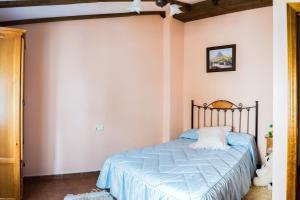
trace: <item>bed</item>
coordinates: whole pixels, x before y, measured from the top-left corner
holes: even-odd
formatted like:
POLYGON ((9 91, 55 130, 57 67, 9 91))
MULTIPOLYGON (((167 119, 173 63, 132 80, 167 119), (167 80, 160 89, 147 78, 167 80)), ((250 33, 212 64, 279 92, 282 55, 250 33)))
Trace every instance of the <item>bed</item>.
POLYGON ((97 187, 109 190, 112 195, 119 200, 211 200, 215 199, 234 200, 240 200, 249 190, 251 184, 251 180, 255 173, 257 161, 257 149, 256 149, 258 114, 258 102, 253 106, 245 107, 241 104, 236 105, 228 101, 220 100, 210 104, 196 105, 192 100, 191 127, 192 129, 196 123, 197 128, 216 125, 219 126, 222 120, 223 125, 228 125, 228 121, 231 121, 231 127, 235 127, 233 123, 237 122, 238 133, 231 133, 226 137, 231 148, 224 150, 192 149, 190 145, 194 140, 190 138, 180 137, 176 140, 150 147, 115 154, 109 157, 105 162, 103 166, 97 182, 97 187), (254 109, 254 135, 250 134, 250 111, 254 109), (242 133, 241 127, 246 127, 247 131, 242 133), (234 116, 238 116, 238 120, 234 120, 234 116), (222 114, 223 120, 219 119, 222 114), (246 114, 241 114, 244 110, 246 114), (242 125, 245 120, 246 125, 242 125), (246 120, 241 117, 245 116, 246 120))

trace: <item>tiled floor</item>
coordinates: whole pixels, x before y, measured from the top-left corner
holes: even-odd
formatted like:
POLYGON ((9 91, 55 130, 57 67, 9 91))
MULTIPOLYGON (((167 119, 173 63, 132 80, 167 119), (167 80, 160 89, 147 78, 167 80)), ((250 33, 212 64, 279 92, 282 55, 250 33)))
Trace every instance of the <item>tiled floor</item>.
MULTIPOLYGON (((68 175, 61 177, 36 178, 24 179, 24 200, 62 200, 66 194, 77 194, 89 192, 97 186, 95 186, 98 176, 98 172, 93 172, 93 173, 77 175, 68 176, 68 175)), ((244 199, 247 200, 271 200, 271 191, 261 188, 254 187, 244 199)))
POLYGON ((246 197, 243 198, 243 200, 271 200, 272 198, 272 191, 267 189, 263 187, 252 187, 250 191, 246 196, 246 197))
POLYGON ((24 200, 62 200, 66 194, 76 194, 89 192, 97 186, 95 186, 99 172, 94 172, 87 174, 81 174, 69 176, 67 175, 61 177, 35 178, 24 179, 24 200))

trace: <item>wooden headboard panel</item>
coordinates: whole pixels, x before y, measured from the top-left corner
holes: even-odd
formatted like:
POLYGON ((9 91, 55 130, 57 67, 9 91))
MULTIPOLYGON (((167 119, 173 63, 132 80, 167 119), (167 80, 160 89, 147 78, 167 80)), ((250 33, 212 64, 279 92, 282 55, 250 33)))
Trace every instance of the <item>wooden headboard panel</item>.
POLYGON ((235 122, 238 121, 238 132, 242 132, 242 123, 245 121, 246 123, 246 131, 243 131, 250 134, 250 112, 253 111, 255 112, 254 126, 255 134, 255 139, 257 143, 258 127, 258 101, 255 101, 255 106, 243 106, 243 103, 235 104, 226 100, 218 100, 213 102, 209 104, 205 103, 202 105, 196 105, 193 99, 191 102, 191 128, 196 128, 214 126, 231 126, 233 130, 236 126, 235 122), (218 115, 215 123, 213 116, 214 112, 218 115), (243 111, 247 115, 245 120, 242 120, 243 114, 242 116, 243 111), (238 120, 234 119, 236 111, 238 114, 238 120), (223 119, 223 123, 221 125, 220 119, 223 119), (196 126, 194 126, 195 124, 196 122, 196 126), (227 119, 232 118, 229 120, 227 119))

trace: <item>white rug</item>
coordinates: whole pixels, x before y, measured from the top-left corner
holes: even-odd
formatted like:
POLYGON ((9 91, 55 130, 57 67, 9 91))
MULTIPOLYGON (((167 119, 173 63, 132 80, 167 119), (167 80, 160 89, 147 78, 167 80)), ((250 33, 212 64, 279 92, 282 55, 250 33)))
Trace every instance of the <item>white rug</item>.
POLYGON ((94 192, 82 194, 76 195, 69 194, 64 197, 64 200, 113 200, 113 198, 110 194, 105 191, 100 191, 102 192, 94 192))

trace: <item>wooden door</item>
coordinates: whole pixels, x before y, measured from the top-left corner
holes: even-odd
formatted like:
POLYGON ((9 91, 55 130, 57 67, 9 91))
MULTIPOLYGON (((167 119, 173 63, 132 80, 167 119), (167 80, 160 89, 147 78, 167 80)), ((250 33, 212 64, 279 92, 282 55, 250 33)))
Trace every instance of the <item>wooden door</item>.
POLYGON ((21 107, 22 95, 22 75, 23 43, 22 34, 23 36, 23 31, 16 30, 14 29, 0 28, 0 199, 20 199, 21 183, 21 163, 22 127, 21 107))

